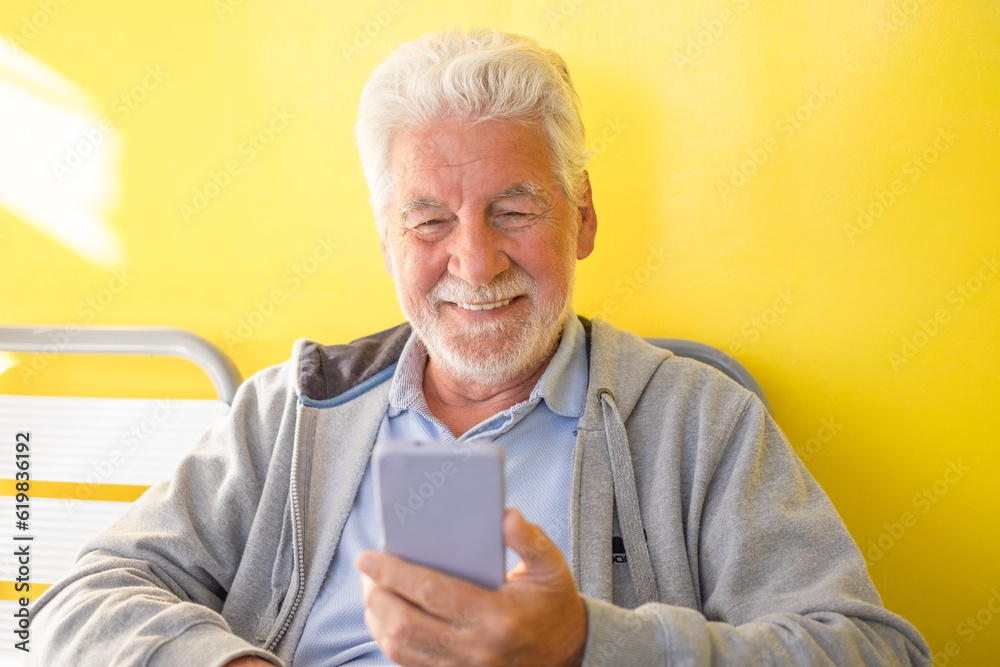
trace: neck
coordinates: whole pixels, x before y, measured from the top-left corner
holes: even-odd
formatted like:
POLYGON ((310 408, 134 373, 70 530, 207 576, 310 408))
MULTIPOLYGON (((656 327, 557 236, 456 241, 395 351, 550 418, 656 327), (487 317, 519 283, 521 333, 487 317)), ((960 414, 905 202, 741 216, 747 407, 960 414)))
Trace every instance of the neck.
POLYGON ((527 399, 551 360, 553 353, 541 365, 499 385, 484 385, 462 381, 450 374, 431 358, 425 369, 422 385, 426 403, 431 413, 458 437, 480 422, 527 399))

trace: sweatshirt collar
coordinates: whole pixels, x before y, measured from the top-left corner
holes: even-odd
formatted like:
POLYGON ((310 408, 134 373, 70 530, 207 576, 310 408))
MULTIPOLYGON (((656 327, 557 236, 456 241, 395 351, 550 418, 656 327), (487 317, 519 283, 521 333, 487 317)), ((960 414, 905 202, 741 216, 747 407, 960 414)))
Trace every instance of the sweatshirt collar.
MULTIPOLYGON (((549 409, 562 416, 577 418, 583 415, 588 381, 588 367, 585 330, 576 314, 571 310, 565 322, 559 345, 549 364, 525 403, 537 403, 539 398, 545 401, 549 409)), ((404 410, 415 409, 423 413, 429 413, 422 389, 423 374, 428 357, 426 348, 414 330, 406 342, 394 373, 389 393, 389 417, 395 416, 404 410)))

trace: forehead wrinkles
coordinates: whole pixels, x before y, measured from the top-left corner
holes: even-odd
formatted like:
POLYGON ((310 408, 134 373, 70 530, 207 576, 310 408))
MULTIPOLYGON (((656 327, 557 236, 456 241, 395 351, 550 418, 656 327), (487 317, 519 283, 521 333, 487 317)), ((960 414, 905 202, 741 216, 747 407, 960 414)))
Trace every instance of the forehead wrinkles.
POLYGON ((401 151, 399 167, 404 178, 407 174, 433 170, 455 170, 478 166, 485 167, 492 165, 536 165, 538 161, 527 149, 526 145, 508 141, 491 144, 470 144, 451 141, 440 143, 429 141, 410 141, 407 150, 401 151))
POLYGON ((399 131, 390 142, 390 161, 394 186, 395 211, 392 217, 400 221, 402 215, 422 201, 429 205, 440 204, 449 209, 460 210, 468 197, 485 200, 495 201, 497 192, 517 182, 530 182, 539 186, 545 200, 549 200, 548 191, 555 186, 555 175, 551 173, 546 139, 541 129, 534 126, 487 120, 485 124, 438 123, 430 127, 399 131))

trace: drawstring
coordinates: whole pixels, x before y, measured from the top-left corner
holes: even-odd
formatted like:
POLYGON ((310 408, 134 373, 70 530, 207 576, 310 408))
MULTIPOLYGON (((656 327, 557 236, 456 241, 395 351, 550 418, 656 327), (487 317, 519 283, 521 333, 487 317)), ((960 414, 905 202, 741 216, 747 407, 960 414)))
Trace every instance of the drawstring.
POLYGON ((603 388, 598 391, 598 399, 601 403, 612 473, 614 498, 616 502, 619 522, 622 529, 624 546, 638 605, 656 601, 658 597, 656 584, 645 537, 626 430, 609 389, 603 388))

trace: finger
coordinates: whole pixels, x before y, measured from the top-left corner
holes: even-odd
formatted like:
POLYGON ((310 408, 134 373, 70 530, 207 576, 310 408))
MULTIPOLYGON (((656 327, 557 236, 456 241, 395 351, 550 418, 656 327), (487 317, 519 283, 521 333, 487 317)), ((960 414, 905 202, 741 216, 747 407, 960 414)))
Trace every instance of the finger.
POLYGON ((356 564, 359 570, 378 584, 392 591, 425 611, 446 621, 451 621, 464 615, 468 615, 470 611, 480 609, 492 592, 465 581, 407 561, 391 555, 378 552, 365 552, 358 557, 356 564))
POLYGON ((405 599, 367 577, 363 578, 368 580, 365 605, 364 622, 382 651, 389 659, 398 664, 417 667, 428 665, 439 667, 463 663, 457 660, 451 649, 456 644, 469 638, 461 636, 464 631, 428 614, 405 599))
POLYGON ((362 591, 363 605, 368 606, 369 602, 368 598, 370 593, 377 584, 372 579, 366 575, 362 574, 361 577, 362 591))
POLYGON ((540 527, 527 521, 517 509, 510 508, 505 513, 503 522, 504 538, 508 546, 520 556, 527 570, 534 574, 542 574, 559 571, 565 567, 565 561, 560 550, 548 537, 540 527))

